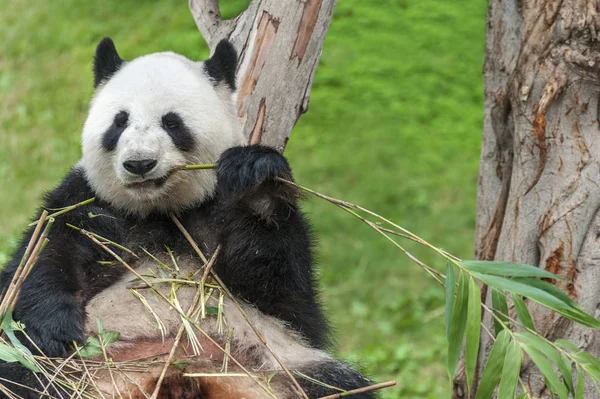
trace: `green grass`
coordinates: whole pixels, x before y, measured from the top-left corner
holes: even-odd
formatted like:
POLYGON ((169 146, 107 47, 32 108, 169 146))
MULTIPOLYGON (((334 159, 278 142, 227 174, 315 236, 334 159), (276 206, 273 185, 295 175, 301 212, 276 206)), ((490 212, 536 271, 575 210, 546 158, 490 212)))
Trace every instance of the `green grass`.
MULTIPOLYGON (((314 83, 309 112, 296 125, 286 152, 300 184, 364 206, 390 218, 429 241, 463 258, 472 257, 476 186, 483 111, 481 70, 484 56, 485 1, 403 0, 339 0, 314 83)), ((0 0, 0 223, 0 264, 4 261, 39 202, 40 193, 53 187, 80 156, 80 132, 93 90, 91 68, 92 51, 101 37, 109 34, 126 60, 148 52, 172 50, 200 60, 209 53, 183 1, 113 0, 90 2, 67 0, 49 2, 0 0)), ((397 379, 398 386, 383 393, 386 398, 438 398, 448 394, 443 321, 443 290, 423 271, 409 261, 376 233, 332 205, 310 198, 305 205, 317 231, 324 300, 337 331, 339 355, 362 363, 375 380, 397 379)), ((444 264, 419 247, 407 247, 428 264, 443 270, 444 264)), ((246 2, 225 0, 224 15, 234 15, 246 2)))

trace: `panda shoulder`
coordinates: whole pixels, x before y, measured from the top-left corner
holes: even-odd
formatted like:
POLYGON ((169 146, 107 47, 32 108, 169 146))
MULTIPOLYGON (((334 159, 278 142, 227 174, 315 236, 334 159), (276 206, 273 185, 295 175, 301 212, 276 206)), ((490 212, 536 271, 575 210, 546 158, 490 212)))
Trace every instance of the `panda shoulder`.
POLYGON ((65 207, 79 203, 94 197, 94 194, 88 182, 83 168, 77 165, 68 172, 58 186, 44 195, 44 207, 52 209, 65 207))

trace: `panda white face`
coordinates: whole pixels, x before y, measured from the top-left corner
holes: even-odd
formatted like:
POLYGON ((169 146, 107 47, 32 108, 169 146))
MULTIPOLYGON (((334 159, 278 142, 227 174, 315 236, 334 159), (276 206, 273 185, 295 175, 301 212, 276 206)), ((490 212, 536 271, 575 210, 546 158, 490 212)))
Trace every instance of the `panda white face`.
POLYGON ((104 39, 97 48, 94 67, 97 90, 92 102, 82 135, 83 156, 81 162, 90 184, 100 198, 129 213, 143 216, 153 212, 178 211, 198 204, 212 195, 217 184, 215 171, 174 172, 174 168, 180 165, 214 163, 224 150, 245 143, 234 109, 234 89, 235 53, 231 45, 218 48, 213 57, 205 62, 195 62, 174 53, 159 53, 143 56, 126 63, 120 59, 110 39, 104 39))

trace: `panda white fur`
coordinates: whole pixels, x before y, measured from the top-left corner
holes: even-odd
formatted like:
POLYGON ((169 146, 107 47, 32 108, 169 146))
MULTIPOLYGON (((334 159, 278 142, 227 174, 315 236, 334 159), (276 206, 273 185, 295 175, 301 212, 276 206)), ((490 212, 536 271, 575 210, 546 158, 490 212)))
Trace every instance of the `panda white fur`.
MULTIPOLYGON (((101 319, 105 330, 120 331, 120 340, 107 348, 114 361, 166 360, 181 323, 181 315, 150 290, 137 289, 153 310, 154 314, 129 290, 135 277, 96 244, 66 225, 76 225, 134 250, 138 258, 115 247, 111 247, 141 274, 160 275, 160 264, 149 253, 171 267, 168 276, 187 278, 200 272, 203 264, 168 215, 175 213, 205 254, 210 255, 221 245, 213 269, 239 300, 248 317, 288 368, 300 372, 296 378, 311 399, 338 392, 327 385, 349 390, 368 385, 369 381, 351 366, 334 358, 327 351, 330 341, 327 322, 322 312, 316 288, 309 227, 297 205, 298 192, 274 177, 292 178, 291 169, 278 151, 259 145, 247 146, 234 111, 237 55, 230 42, 221 41, 210 59, 197 63, 175 53, 154 53, 126 62, 121 59, 112 41, 106 37, 98 45, 94 60, 95 93, 82 134, 83 156, 59 186, 45 196, 44 209, 68 206, 95 196, 97 201, 59 217, 50 233, 50 242, 23 286, 13 317, 26 325, 26 333, 47 356, 66 357, 73 351, 73 341, 82 343, 86 336, 98 334, 96 318, 101 319), (176 165, 212 163, 218 159, 217 171, 173 172, 176 165)), ((225 296, 223 302, 225 328, 212 315, 201 320, 198 325, 222 347, 229 340, 231 355, 273 391, 277 398, 298 398, 298 393, 273 356, 256 336, 236 306, 225 296)), ((255 398, 269 397, 251 377, 184 377, 180 368, 172 366, 165 377, 159 398, 255 398)), ((100 376, 98 386, 104 397, 150 397, 163 367, 160 362, 146 370, 100 376)), ((225 355, 203 335, 198 334, 201 351, 195 354, 191 342, 185 334, 174 360, 187 360, 185 373, 220 373, 225 355)), ((5 388, 23 397, 35 397, 43 377, 34 375, 15 363, 1 363, 0 378, 5 388)), ((198 289, 185 285, 172 292, 172 284, 156 284, 165 295, 176 295, 182 310, 188 310, 198 289)), ((3 289, 10 282, 32 232, 28 232, 0 277, 3 289)), ((70 395, 57 386, 50 393, 57 397, 70 395)), ((218 297, 207 298, 207 307, 218 307, 218 297)), ((228 372, 242 371, 230 360, 228 372)))

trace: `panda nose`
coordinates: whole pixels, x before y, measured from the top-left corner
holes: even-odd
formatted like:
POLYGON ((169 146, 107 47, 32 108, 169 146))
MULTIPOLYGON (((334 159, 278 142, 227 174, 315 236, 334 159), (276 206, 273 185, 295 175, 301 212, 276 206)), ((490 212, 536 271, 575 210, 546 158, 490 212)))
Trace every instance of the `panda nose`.
POLYGON ((151 159, 147 159, 143 160, 132 160, 123 162, 123 165, 126 170, 134 174, 141 175, 145 174, 152 170, 156 165, 158 161, 151 159))

